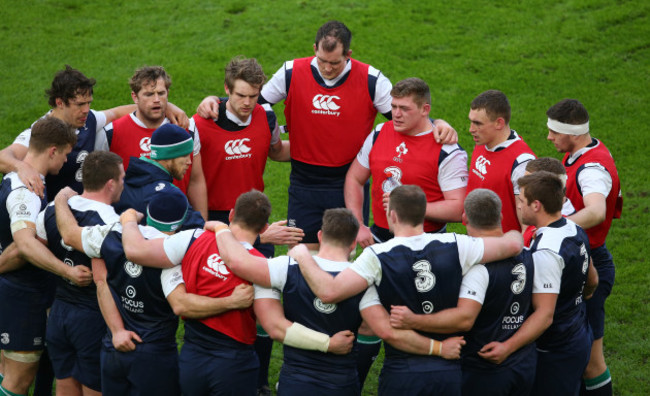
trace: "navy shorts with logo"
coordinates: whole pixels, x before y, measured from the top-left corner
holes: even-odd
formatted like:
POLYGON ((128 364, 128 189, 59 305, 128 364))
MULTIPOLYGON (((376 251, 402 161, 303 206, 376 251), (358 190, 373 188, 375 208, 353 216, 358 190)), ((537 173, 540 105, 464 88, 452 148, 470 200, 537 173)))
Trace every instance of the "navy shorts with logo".
POLYGON ((101 380, 100 359, 101 341, 106 332, 106 326, 100 311, 91 309, 87 307, 74 305, 56 298, 50 311, 46 332, 47 348, 55 375, 57 379, 73 378, 90 389, 101 391, 101 380))
POLYGON ((259 368, 259 361, 253 347, 241 348, 230 348, 210 349, 186 342, 182 348, 179 359, 181 388, 184 395, 210 395, 257 396, 257 380, 259 368))
POLYGON ((46 312, 52 301, 51 291, 45 292, 20 287, 0 276, 0 349, 14 351, 42 351, 45 347, 45 335, 47 316, 46 312))
POLYGON ((605 302, 611 292, 615 278, 615 267, 613 261, 613 257, 606 247, 606 244, 592 250, 591 253, 594 265, 598 273, 599 281, 597 288, 591 298, 586 300, 587 308, 587 316, 594 335, 594 339, 598 339, 604 337, 605 306, 605 302))
POLYGON ((105 340, 101 350, 102 395, 121 395, 144 396, 150 395, 163 396, 180 396, 178 356, 177 348, 175 343, 166 343, 162 345, 149 343, 137 344, 135 352, 121 352, 105 346, 105 340))

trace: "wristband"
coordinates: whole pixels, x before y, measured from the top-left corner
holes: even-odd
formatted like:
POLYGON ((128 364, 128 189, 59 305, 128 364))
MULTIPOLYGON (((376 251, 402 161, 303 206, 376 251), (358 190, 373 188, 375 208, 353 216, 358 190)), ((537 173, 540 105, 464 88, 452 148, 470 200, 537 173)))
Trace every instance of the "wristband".
POLYGON ((216 227, 214 233, 215 231, 215 237, 224 232, 231 232, 228 225, 224 224, 216 227))
POLYGON ((430 342, 429 351, 428 355, 442 356, 442 342, 435 340, 431 339, 430 342), (434 349, 436 349, 435 353, 434 354, 434 349), (436 346, 437 343, 437 348, 436 346))
POLYGON ((432 339, 430 339, 430 344, 429 348, 428 355, 432 355, 433 353, 434 344, 434 340, 432 339))

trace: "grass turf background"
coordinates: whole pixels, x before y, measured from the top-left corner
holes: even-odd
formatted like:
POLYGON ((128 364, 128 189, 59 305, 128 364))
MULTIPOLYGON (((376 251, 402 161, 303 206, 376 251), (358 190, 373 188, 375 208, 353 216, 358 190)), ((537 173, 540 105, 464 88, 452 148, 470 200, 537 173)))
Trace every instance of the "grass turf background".
MULTIPOLYGON (((169 99, 191 115, 204 95, 223 94, 223 68, 231 57, 241 54, 259 59, 269 78, 285 60, 311 55, 316 28, 329 19, 343 20, 353 32, 352 51, 355 58, 378 68, 394 82, 413 75, 425 79, 433 91, 432 116, 445 118, 458 130, 461 143, 470 153, 473 145, 467 130, 469 103, 479 93, 493 87, 508 94, 513 110, 511 126, 520 132, 538 156, 560 156, 546 139, 545 110, 564 97, 579 98, 590 112, 592 134, 607 143, 617 163, 625 200, 623 219, 615 221, 607 241, 617 263, 617 281, 607 304, 605 348, 617 395, 649 395, 650 345, 647 334, 650 275, 646 269, 649 183, 645 141, 650 65, 649 3, 641 1, 611 1, 597 0, 489 2, 344 1, 333 4, 316 1, 250 1, 245 4, 187 0, 82 2, 75 0, 10 2, 3 0, 0 9, 0 144, 8 146, 16 135, 49 109, 44 94, 55 72, 67 63, 96 79, 94 109, 100 110, 131 102, 127 81, 137 66, 163 64, 174 79, 169 99)), ((265 178, 274 209, 272 220, 285 218, 289 165, 269 162, 265 178)), ((376 364, 363 393, 375 394, 378 368, 376 364)), ((276 379, 281 357, 277 343, 271 379, 276 379)), ((281 103, 275 109, 283 121, 281 103)))

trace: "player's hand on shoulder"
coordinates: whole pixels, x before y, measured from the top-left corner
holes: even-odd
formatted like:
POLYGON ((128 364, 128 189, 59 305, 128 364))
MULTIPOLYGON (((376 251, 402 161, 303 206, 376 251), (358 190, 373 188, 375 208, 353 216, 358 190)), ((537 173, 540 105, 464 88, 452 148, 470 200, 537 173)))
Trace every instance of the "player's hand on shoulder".
POLYGON ((137 223, 138 223, 143 219, 144 215, 141 213, 132 208, 130 208, 123 212, 120 216, 120 221, 123 225, 126 223, 133 221, 137 223))
POLYGON ((449 124, 443 120, 439 119, 435 121, 434 127, 433 134, 436 141, 441 144, 445 144, 449 145, 458 143, 458 135, 455 129, 449 124))
POLYGON ((288 251, 288 255, 298 262, 299 264, 301 260, 302 259, 307 257, 311 255, 310 254, 308 248, 303 244, 298 244, 292 248, 288 251))
POLYGON ((254 288, 252 285, 244 284, 240 284, 234 288, 232 293, 230 297, 231 299, 231 309, 245 309, 251 306, 254 300, 254 288))
POLYGON ((220 221, 212 220, 205 222, 204 226, 204 230, 212 232, 215 232, 216 229, 221 227, 222 226, 226 225, 227 226, 226 224, 220 221))
POLYGON ((442 351, 441 356, 446 359, 453 360, 460 359, 460 353, 462 348, 466 343, 463 336, 457 336, 448 338, 442 341, 442 351))
POLYGON ((206 119, 210 119, 217 120, 219 116, 219 104, 220 102, 218 96, 209 96, 204 98, 197 108, 197 114, 201 117, 206 119))
POLYGON ((390 323, 393 328, 402 329, 413 329, 413 320, 415 315, 408 307, 404 306, 391 306, 390 317, 390 323))
POLYGON ((288 220, 282 220, 270 224, 264 232, 260 236, 261 243, 270 243, 276 245, 295 245, 299 243, 305 235, 302 229, 295 227, 290 227, 286 226, 288 220))
POLYGON ((349 330, 344 330, 335 334, 330 337, 330 342, 328 348, 328 352, 330 353, 342 355, 350 353, 352 349, 355 338, 354 333, 349 330))
POLYGON ((169 120, 172 123, 179 126, 184 129, 189 129, 189 119, 186 113, 180 108, 176 106, 169 102, 166 111, 166 116, 169 120))
POLYGON ((65 202, 66 202, 72 197, 78 195, 78 193, 70 187, 66 186, 59 191, 55 197, 55 201, 59 200, 65 202))
POLYGON ((16 171, 18 176, 28 190, 36 194, 43 199, 44 196, 44 184, 39 173, 33 167, 26 163, 22 161, 18 161, 16 166, 17 170, 16 171))

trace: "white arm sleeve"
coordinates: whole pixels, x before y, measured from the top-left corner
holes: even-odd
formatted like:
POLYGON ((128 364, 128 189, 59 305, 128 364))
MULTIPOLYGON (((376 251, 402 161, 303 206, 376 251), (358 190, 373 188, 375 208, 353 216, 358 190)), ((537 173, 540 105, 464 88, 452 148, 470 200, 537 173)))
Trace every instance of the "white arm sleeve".
POLYGON ((381 130, 383 123, 378 125, 373 129, 367 137, 362 147, 356 157, 360 165, 368 170, 370 168, 369 163, 369 155, 374 143, 373 141, 375 132, 381 130))
POLYGON ((45 209, 39 213, 37 217, 36 224, 36 235, 40 238, 46 241, 47 241, 47 233, 45 228, 44 221, 45 209))
POLYGON ((377 76, 375 91, 375 96, 373 104, 379 113, 383 114, 391 112, 391 106, 392 98, 390 94, 392 89, 392 85, 389 79, 384 76, 380 71, 369 65, 369 69, 368 71, 369 75, 377 76))
POLYGON ((534 155, 527 153, 523 153, 517 157, 516 161, 517 165, 513 170, 511 176, 511 180, 513 187, 513 191, 514 195, 519 195, 518 179, 524 176, 526 166, 528 161, 535 159, 534 155))
POLYGON ((460 149, 459 145, 444 145, 443 150, 452 151, 450 155, 445 158, 439 167, 438 178, 438 182, 442 191, 449 191, 461 188, 466 187, 468 180, 467 153, 460 149))
POLYGON ((94 132, 98 133, 103 130, 107 123, 107 119, 106 114, 102 111, 89 110, 95 115, 96 121, 96 131, 94 132))
POLYGON ((551 250, 545 249, 533 252, 534 270, 533 293, 546 293, 559 294, 561 285, 561 278, 564 267, 564 263, 563 258, 551 250))
POLYGON ((175 267, 163 269, 161 272, 161 283, 163 292, 166 297, 180 285, 185 283, 184 282, 182 273, 182 269, 180 265, 176 265, 175 267))
POLYGON ((351 264, 349 268, 365 279, 369 286, 373 284, 380 285, 382 273, 380 261, 370 247, 367 247, 357 259, 351 264))
POLYGON ((359 310, 361 311, 364 309, 374 305, 379 305, 381 304, 375 285, 369 286, 361 300, 360 299, 359 310))
POLYGON ((464 298, 473 300, 483 305, 489 281, 489 274, 485 266, 480 264, 472 267, 463 278, 459 294, 459 298, 464 298))
POLYGON ((170 262, 176 265, 180 265, 184 256, 188 249, 193 236, 197 232, 197 238, 202 232, 198 232, 200 230, 185 230, 169 236, 167 236, 163 242, 163 248, 170 262))
POLYGON ((480 238, 476 238, 465 235, 454 234, 457 241, 460 261, 462 269, 462 274, 465 275, 470 268, 482 260, 484 252, 484 241, 480 238))
POLYGON ((612 185, 612 178, 608 171, 601 165, 597 163, 589 163, 584 165, 586 166, 579 174, 577 180, 579 186, 583 197, 593 193, 599 193, 607 197, 611 191, 612 185))
POLYGON ((121 227, 118 222, 117 224, 103 225, 97 225, 90 227, 83 227, 81 237, 84 253, 91 258, 101 258, 101 247, 105 238, 114 226, 122 228, 121 227))
POLYGON ((293 65, 293 60, 284 63, 283 65, 262 88, 260 95, 269 103, 274 104, 286 99, 287 95, 286 89, 285 70, 292 69, 293 65))

